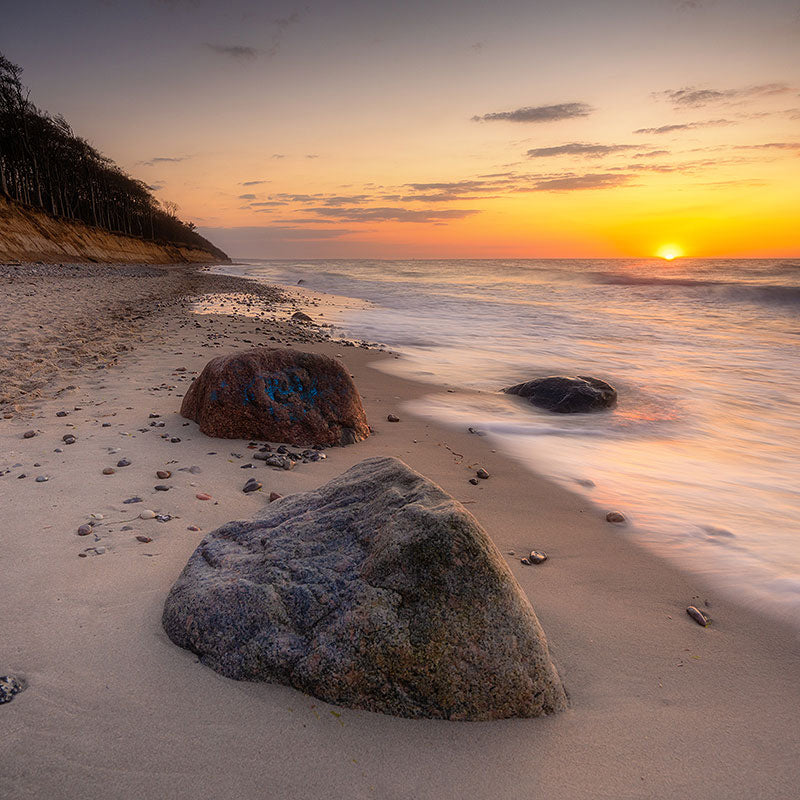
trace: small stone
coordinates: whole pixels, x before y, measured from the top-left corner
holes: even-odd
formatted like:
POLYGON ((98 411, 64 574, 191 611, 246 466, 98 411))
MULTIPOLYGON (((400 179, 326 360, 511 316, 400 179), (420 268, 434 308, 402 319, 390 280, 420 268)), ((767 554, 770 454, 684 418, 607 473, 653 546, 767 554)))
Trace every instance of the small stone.
POLYGON ((389 414, 387 417, 387 421, 390 422, 395 423, 400 421, 400 418, 394 414, 389 414))
POLYGON ((706 628, 710 622, 710 618, 707 616, 695 606, 689 606, 686 610, 687 614, 699 625, 706 628))
POLYGON ((529 566, 532 564, 531 563, 528 558, 524 557, 520 559, 520 563, 523 565, 529 566))
POLYGON ((10 702, 16 694, 20 693, 26 687, 23 681, 11 675, 4 675, 0 677, 0 704, 4 704, 10 702))
POLYGON ((196 532, 201 530, 200 529, 200 528, 196 526, 192 525, 187 527, 187 530, 196 532))
POLYGON ((54 451, 56 453, 63 453, 63 449, 61 448, 55 448, 54 451))
POLYGON ((120 530, 123 531, 130 531, 135 529, 132 526, 128 525, 123 525, 120 530))
POLYGON ((28 439, 32 438, 36 436, 36 431, 32 430, 29 430, 23 433, 23 439, 28 439))
POLYGON ((484 480, 489 478, 489 473, 483 468, 479 468, 476 473, 477 478, 484 479, 484 480))
POLYGON ((135 497, 129 498, 123 501, 123 504, 131 504, 138 503, 142 502, 142 498, 138 497, 135 497))
POLYGON ((258 490, 262 488, 262 484, 254 479, 250 479, 245 485, 242 490, 245 493, 250 493, 258 490))
POLYGON ((94 548, 94 552, 98 555, 102 555, 106 552, 106 548, 102 546, 98 546, 94 548))
POLYGON ((151 413, 149 415, 150 420, 151 419, 159 418, 160 416, 159 414, 151 413))
POLYGON ((473 485, 477 485, 479 484, 479 480, 476 478, 471 478, 470 480, 469 478, 469 483, 473 485))
POLYGON ((152 538, 142 534, 134 536, 136 540, 142 543, 148 543, 152 542, 152 538))
POLYGON ((173 517, 169 514, 160 514, 155 517, 156 521, 163 523, 170 521, 173 517))
POLYGON ((65 417, 69 414, 67 413, 69 412, 61 410, 63 411, 59 411, 56 413, 56 417, 65 417))
POLYGON ((206 493, 198 493, 197 492, 196 497, 198 500, 207 501, 212 499, 210 495, 206 493))
POLYGON ((107 467, 102 470, 103 475, 111 475, 115 474, 115 469, 111 468, 112 467, 107 467))
POLYGON ((269 501, 270 503, 275 501, 281 498, 283 496, 282 495, 274 491, 270 493, 269 497, 269 501))
POLYGON ((145 520, 153 519, 156 517, 156 513, 149 509, 145 509, 139 514, 139 518, 145 520))
POLYGON ((77 438, 73 435, 69 434, 62 436, 62 440, 65 444, 70 445, 75 443, 77 438))
POLYGON ((612 511, 607 513, 606 517, 606 521, 613 523, 624 523, 626 520, 623 514, 619 512, 612 511))
POLYGON ((50 477, 41 475, 36 477, 35 481, 39 483, 48 482, 49 478, 50 477))
POLYGON ((547 560, 548 557, 544 552, 532 550, 529 555, 528 559, 531 564, 540 564, 547 560))
POLYGON ((164 470, 159 470, 156 472, 156 476, 160 479, 165 480, 170 478, 172 473, 170 471, 164 470))
POLYGON ((117 462, 117 467, 121 468, 126 467, 131 465, 131 461, 127 459, 124 458, 117 462))
POLYGON ((93 513, 90 515, 92 519, 98 520, 102 520, 104 519, 104 515, 99 513, 93 513))
POLYGON ((78 527, 77 531, 77 535, 82 536, 89 535, 92 531, 92 526, 88 524, 83 524, 78 527))
POLYGON ((106 427, 111 427, 111 423, 105 422, 106 423, 102 423, 101 427, 105 428, 106 427))
POLYGON ((86 552, 82 552, 78 554, 78 557, 85 558, 86 558, 88 554, 86 552))
POLYGON ((178 437, 171 437, 170 440, 171 443, 178 443, 182 440, 178 437))
POLYGON ((159 484, 154 487, 155 491, 169 491, 171 487, 167 486, 168 485, 159 484))

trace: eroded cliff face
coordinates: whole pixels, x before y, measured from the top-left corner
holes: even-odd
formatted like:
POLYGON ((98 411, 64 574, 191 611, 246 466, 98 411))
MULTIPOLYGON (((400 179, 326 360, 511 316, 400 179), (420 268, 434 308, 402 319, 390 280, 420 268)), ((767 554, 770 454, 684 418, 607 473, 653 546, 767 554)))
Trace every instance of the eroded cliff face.
POLYGON ((0 260, 59 262, 64 261, 74 262, 89 261, 108 263, 146 263, 153 264, 218 262, 224 260, 211 252, 187 246, 164 245, 110 232, 75 221, 59 219, 37 210, 0 198, 0 260))

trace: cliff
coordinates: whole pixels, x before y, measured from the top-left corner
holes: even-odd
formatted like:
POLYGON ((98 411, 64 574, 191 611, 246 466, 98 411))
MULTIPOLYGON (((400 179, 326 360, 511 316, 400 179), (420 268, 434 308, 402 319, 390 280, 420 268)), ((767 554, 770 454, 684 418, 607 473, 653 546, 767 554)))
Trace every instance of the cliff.
POLYGON ((109 263, 197 263, 227 261, 227 256, 209 243, 209 250, 189 246, 153 242, 112 232, 78 222, 54 217, 40 210, 21 205, 0 197, 0 260, 60 262, 65 261, 73 262, 86 261, 109 263))

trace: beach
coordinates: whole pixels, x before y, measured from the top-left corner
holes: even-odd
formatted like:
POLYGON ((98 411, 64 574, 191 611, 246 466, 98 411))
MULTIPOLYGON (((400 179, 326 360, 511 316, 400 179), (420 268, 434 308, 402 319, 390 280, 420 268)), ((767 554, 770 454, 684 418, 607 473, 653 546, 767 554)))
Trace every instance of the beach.
MULTIPOLYGON (((411 413, 412 404, 435 389, 376 366, 398 357, 382 347, 340 342, 328 327, 347 304, 299 287, 277 289, 188 267, 34 267, 1 267, 5 295, 0 326, 6 345, 0 356, 0 486, 4 523, 0 528, 2 633, 0 673, 23 676, 28 687, 0 710, 5 748, 0 764, 0 793, 4 798, 265 797, 340 798, 794 798, 800 778, 800 641, 794 628, 758 613, 637 545, 626 527, 607 523, 605 508, 525 468, 493 447, 489 439, 411 413), (409 720, 328 705, 284 686, 228 681, 170 642, 160 624, 166 594, 205 533, 230 520, 251 518, 273 491, 283 495, 315 488, 367 457, 394 455, 448 491, 475 516, 499 549, 539 617, 571 703, 567 711, 549 717, 474 723, 409 720), (245 467, 253 459, 247 441, 210 439, 177 413, 187 385, 211 357, 258 345, 296 347, 340 359, 353 376, 375 433, 364 442, 325 451, 327 459, 288 471, 245 467), (700 628, 685 612, 693 604, 710 614, 712 625, 700 628), (524 566, 519 560, 535 547, 550 556, 542 565, 524 566), (170 470, 169 491, 155 492, 156 470, 170 470), (137 519, 142 507, 170 517, 167 521, 137 519), (298 308, 324 326, 289 321, 298 308), (255 474, 263 490, 245 494, 241 486, 255 474), (480 466, 491 476, 474 487, 468 481, 480 466), (90 536, 75 534, 95 516, 90 536)), ((470 394, 444 383, 436 391, 470 394)))

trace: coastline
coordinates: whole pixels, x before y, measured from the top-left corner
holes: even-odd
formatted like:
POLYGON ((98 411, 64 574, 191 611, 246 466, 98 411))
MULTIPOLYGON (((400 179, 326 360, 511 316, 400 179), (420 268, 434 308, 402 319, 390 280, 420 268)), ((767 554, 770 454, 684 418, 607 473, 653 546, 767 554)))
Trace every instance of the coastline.
MULTIPOLYGON (((276 295, 261 295, 263 318, 232 316, 237 308, 252 314, 256 290, 239 280, 183 269, 168 303, 140 295, 120 320, 102 317, 100 340, 115 329, 122 345, 134 334, 143 338, 135 350, 99 356, 91 346, 68 377, 44 383, 0 425, 3 458, 21 465, 0 478, 7 521, 0 534, 6 577, 0 587, 6 618, 2 672, 23 674, 30 687, 1 711, 11 733, 0 775, 8 797, 179 797, 269 794, 278 797, 709 797, 793 797, 798 779, 799 644, 795 631, 734 603, 630 541, 586 500, 492 451, 487 440, 414 417, 400 406, 436 389, 374 368, 372 363, 395 355, 321 340, 326 331, 270 319, 276 295), (374 455, 395 455, 454 494, 488 531, 533 604, 570 697, 571 709, 551 718, 483 723, 415 722, 337 708, 278 685, 238 683, 221 678, 169 642, 160 627, 161 606, 172 583, 205 532, 230 519, 251 517, 272 490, 284 494, 318 486, 354 463, 374 455), (215 354, 272 340, 343 358, 355 379, 376 434, 360 444, 326 451, 328 460, 289 471, 239 470, 251 457, 245 442, 207 439, 177 414, 182 385, 215 354), (138 493, 146 506, 178 517, 167 523, 137 521, 122 500, 138 493), (220 314, 192 315, 191 295, 229 293, 220 314), (74 535, 92 512, 104 514, 97 544, 74 535), (684 613, 688 604, 710 602, 711 627, 699 628, 684 613), (173 462, 173 490, 153 493, 154 472, 173 462), (182 441, 173 444, 148 427, 149 413, 156 413, 182 441), (534 546, 551 556, 541 567, 523 567, 518 559, 534 546), (244 496, 240 487, 253 473, 264 482, 264 491, 244 496), (75 430, 79 441, 55 455, 63 433, 75 430), (124 456, 133 464, 107 477, 100 472, 124 456), (479 465, 492 476, 475 487, 467 482, 479 465), (87 545, 107 548, 101 556, 76 557, 87 545), (213 495, 214 504, 195 500, 201 490, 213 495), (135 320, 143 305, 153 303, 152 313, 135 320), (154 539, 146 545, 132 538, 141 532, 154 539), (198 474, 178 471, 189 464, 201 466, 198 474), (385 422, 388 412, 401 416, 398 425, 385 422), (20 438, 28 428, 39 432, 30 440, 20 438)), ((92 303, 98 316, 113 279, 97 274, 92 303)), ((315 320, 323 313, 319 293, 298 290, 315 320)), ((17 320, 30 288, 23 279, 12 306, 17 320)), ((85 320, 86 310, 72 307, 70 314, 85 320)), ((13 363, 29 346, 21 342, 13 363)))

